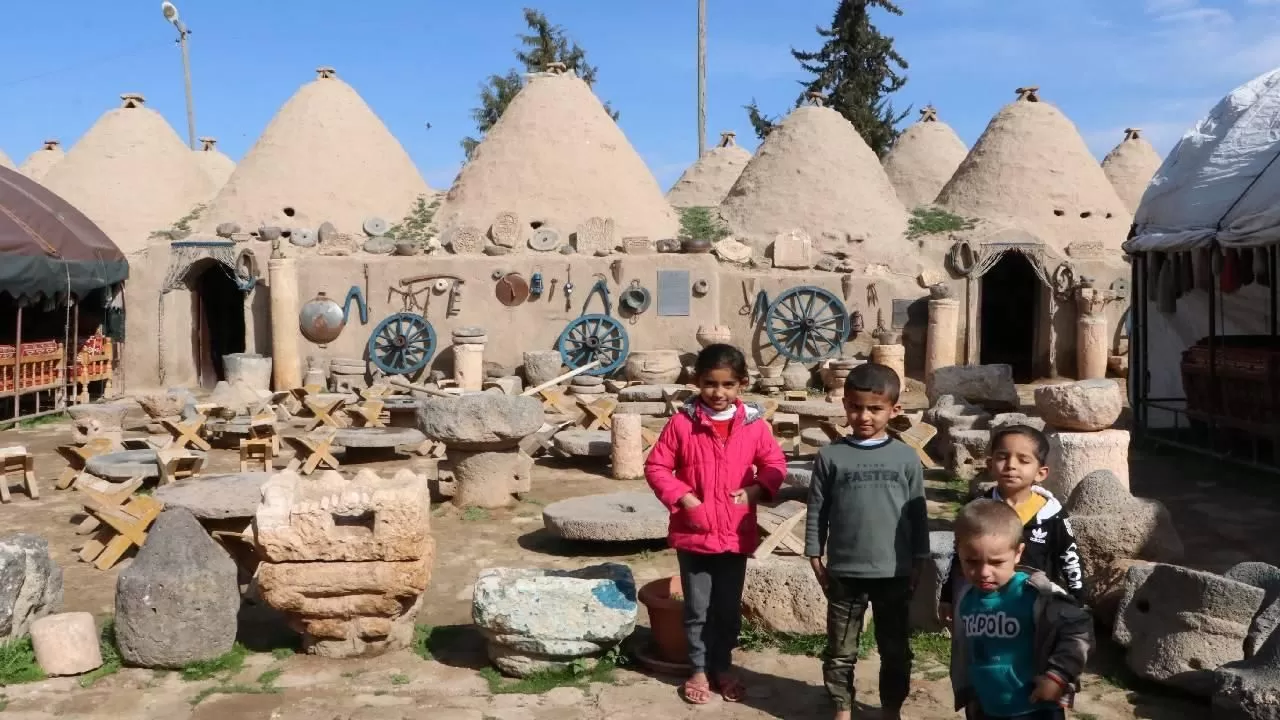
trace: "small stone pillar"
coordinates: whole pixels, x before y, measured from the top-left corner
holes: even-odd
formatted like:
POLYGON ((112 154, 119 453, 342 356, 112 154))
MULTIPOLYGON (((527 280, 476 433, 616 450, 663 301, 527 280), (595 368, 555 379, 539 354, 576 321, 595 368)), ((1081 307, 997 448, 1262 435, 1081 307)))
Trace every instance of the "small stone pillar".
POLYGON ((463 391, 481 391, 484 380, 484 347, 487 342, 487 336, 482 328, 475 327, 465 327, 454 330, 452 337, 454 356, 454 380, 463 391))
POLYGON ((928 320, 926 340, 925 376, 927 383, 934 371, 940 368, 955 365, 958 348, 960 305, 958 300, 947 297, 933 297, 928 303, 928 320))
POLYGON ((302 380, 298 338, 300 334, 298 327, 299 301, 297 274, 295 260, 288 258, 271 258, 268 262, 271 329, 271 350, 274 385, 276 390, 289 390, 301 386, 302 380))
POLYGON ((616 414, 612 416, 611 437, 612 477, 618 480, 632 480, 644 478, 644 453, 641 416, 637 414, 616 414))
POLYGON ((56 676, 77 675, 97 669, 103 664, 97 628, 91 614, 87 612, 73 612, 50 615, 38 619, 31 625, 31 639, 37 662, 46 674, 56 676))
POLYGON ((905 372, 905 347, 901 344, 879 344, 872 346, 870 356, 872 362, 892 368, 898 375, 900 382, 905 386, 906 379, 905 372))
POLYGON ((1083 287, 1077 290, 1076 299, 1078 313, 1076 347, 1077 378, 1081 380, 1105 378, 1110 354, 1110 342, 1108 325, 1104 312, 1106 305, 1116 299, 1114 291, 1083 287))

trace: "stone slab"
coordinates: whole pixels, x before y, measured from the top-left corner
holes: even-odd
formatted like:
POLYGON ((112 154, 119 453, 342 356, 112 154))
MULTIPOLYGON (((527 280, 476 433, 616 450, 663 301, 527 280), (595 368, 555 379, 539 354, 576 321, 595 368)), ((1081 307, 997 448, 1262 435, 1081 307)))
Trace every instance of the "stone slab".
POLYGON ((801 401, 781 401, 776 412, 796 414, 804 417, 837 418, 844 419, 847 415, 842 403, 830 403, 820 400, 805 400, 801 401))
POLYGON ((336 431, 334 443, 345 448, 392 448, 404 446, 417 446, 426 441, 426 435, 414 428, 391 427, 374 427, 370 428, 344 428, 336 431))
POLYGON ((262 487, 273 474, 266 472, 247 472, 198 476, 184 481, 157 488, 153 496, 167 507, 177 507, 186 509, 199 520, 252 519, 261 501, 262 487))
POLYGON ((557 448, 569 455, 587 457, 606 457, 611 454, 612 446, 612 440, 610 431, 592 431, 576 429, 572 429, 558 433, 554 439, 557 448))
MULTIPOLYGON (((153 450, 130 450, 103 454, 92 458, 86 462, 85 471, 100 478, 115 482, 126 481, 138 475, 145 479, 158 478, 159 472, 157 451, 153 450)), ((185 452, 198 456, 204 456, 203 452, 189 449, 185 452)))

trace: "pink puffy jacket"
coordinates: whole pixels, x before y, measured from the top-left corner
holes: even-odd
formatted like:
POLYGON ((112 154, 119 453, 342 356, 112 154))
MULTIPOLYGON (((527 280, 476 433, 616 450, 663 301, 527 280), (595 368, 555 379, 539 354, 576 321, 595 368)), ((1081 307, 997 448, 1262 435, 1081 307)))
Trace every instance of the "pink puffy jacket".
POLYGON ((755 506, 735 503, 730 498, 735 491, 753 484, 763 486, 765 498, 772 498, 780 488, 786 473, 785 458, 759 408, 739 401, 727 442, 721 443, 699 403, 693 401, 667 423, 646 461, 646 479, 660 501, 670 509, 668 542, 672 548, 706 554, 730 553, 749 554, 755 550, 759 542, 755 506), (689 492, 694 493, 703 503, 692 509, 684 509, 678 501, 689 492))

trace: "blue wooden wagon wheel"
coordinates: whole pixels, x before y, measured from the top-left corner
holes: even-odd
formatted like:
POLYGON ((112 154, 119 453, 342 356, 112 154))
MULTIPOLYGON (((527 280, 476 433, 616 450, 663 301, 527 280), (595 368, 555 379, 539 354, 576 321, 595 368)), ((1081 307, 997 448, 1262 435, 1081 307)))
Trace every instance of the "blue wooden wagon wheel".
POLYGON ((629 351, 629 338, 621 323, 610 315, 600 314, 581 315, 569 323, 559 336, 557 343, 564 364, 574 370, 598 359, 601 365, 585 372, 590 375, 601 376, 614 372, 624 363, 629 351))
POLYGON ((573 370, 598 360, 600 365, 585 372, 590 375, 601 376, 612 373, 622 366, 629 352, 629 338, 622 324, 611 315, 611 306, 607 282, 602 277, 594 285, 583 304, 583 314, 569 323, 558 337, 557 344, 563 363, 573 370), (586 310, 592 299, 598 295, 604 307, 604 313, 586 314, 586 310))
POLYGON ((765 330, 770 343, 784 358, 806 364, 820 361, 838 354, 849 333, 849 315, 843 303, 834 293, 816 286, 800 286, 786 290, 769 305, 764 316, 765 330))
POLYGON ((400 312, 387 317, 376 326, 371 334, 367 344, 369 358, 379 370, 389 375, 412 375, 424 369, 431 359, 436 348, 435 331, 423 315, 409 312, 400 312))

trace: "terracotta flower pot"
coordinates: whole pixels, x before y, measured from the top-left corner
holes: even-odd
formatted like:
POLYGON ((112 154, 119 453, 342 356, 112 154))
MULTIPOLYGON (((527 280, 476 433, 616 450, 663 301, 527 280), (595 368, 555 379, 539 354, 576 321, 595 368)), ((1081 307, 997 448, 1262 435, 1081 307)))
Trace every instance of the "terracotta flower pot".
POLYGON ((681 594, 682 588, 679 576, 673 576, 649 582, 640 588, 637 598, 647 607, 655 650, 660 660, 670 663, 683 664, 689 662, 687 641, 683 624, 683 598, 681 594))

